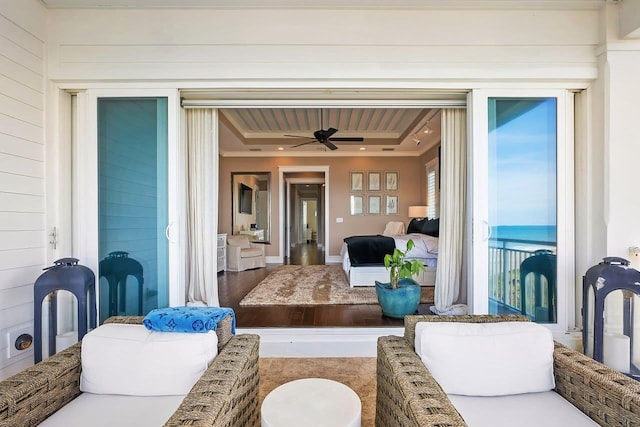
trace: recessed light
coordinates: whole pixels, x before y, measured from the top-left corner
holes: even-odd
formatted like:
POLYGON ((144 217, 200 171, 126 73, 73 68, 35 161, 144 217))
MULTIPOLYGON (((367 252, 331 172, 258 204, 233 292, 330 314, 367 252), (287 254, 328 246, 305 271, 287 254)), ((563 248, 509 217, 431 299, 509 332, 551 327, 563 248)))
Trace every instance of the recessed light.
POLYGON ((277 148, 279 151, 283 151, 285 149, 283 147, 279 147, 277 148))
POLYGON ((360 147, 360 150, 363 151, 367 148, 364 147, 360 147))

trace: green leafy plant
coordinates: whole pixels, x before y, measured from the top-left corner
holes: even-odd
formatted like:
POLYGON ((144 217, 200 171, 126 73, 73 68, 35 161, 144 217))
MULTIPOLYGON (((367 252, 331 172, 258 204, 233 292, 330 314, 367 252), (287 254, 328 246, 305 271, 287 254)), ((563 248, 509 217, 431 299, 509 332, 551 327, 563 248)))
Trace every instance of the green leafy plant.
POLYGON ((422 262, 416 259, 408 260, 406 259, 406 255, 415 245, 411 238, 407 243, 406 252, 395 247, 393 254, 386 254, 384 258, 384 264, 386 269, 390 271, 390 281, 393 289, 397 289, 399 279, 408 278, 410 279, 419 274, 421 270, 424 270, 425 268, 422 262))

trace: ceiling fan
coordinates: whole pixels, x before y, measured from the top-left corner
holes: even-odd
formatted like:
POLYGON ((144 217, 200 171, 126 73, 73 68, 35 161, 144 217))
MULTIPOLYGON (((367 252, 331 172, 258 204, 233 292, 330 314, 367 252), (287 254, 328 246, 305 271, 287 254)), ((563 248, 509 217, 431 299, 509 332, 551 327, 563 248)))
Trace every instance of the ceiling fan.
POLYGON ((320 119, 321 129, 317 130, 313 133, 313 137, 294 135, 283 135, 287 137, 300 138, 308 139, 309 140, 291 147, 294 148, 317 142, 322 144, 331 150, 335 150, 338 148, 333 142, 364 142, 364 137, 333 137, 334 134, 338 132, 338 129, 333 128, 329 128, 326 130, 322 129, 323 125, 323 109, 320 109, 320 119))

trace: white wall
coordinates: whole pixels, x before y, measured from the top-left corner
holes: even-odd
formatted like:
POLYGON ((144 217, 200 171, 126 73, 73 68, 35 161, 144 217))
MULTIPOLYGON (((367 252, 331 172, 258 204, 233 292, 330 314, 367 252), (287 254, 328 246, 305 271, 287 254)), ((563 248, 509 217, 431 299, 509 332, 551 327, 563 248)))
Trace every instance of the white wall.
POLYGON ((34 363, 32 349, 8 360, 8 339, 7 332, 15 328, 23 328, 33 333, 33 283, 40 274, 45 263, 45 233, 44 94, 45 31, 46 11, 39 2, 19 0, 1 0, 0 5, 0 380, 34 363))
POLYGON ((506 78, 520 80, 534 79, 570 80, 595 78, 597 70, 594 49, 598 42, 598 10, 448 10, 441 8, 428 10, 274 10, 192 10, 77 10, 57 9, 49 11, 48 72, 51 79, 69 81, 108 79, 141 80, 176 79, 184 80, 177 85, 205 87, 221 85, 261 86, 318 85, 298 79, 318 79, 331 86, 380 85, 367 79, 378 79, 401 82, 399 87, 411 87, 415 81, 460 80, 470 82, 506 78), (232 79, 226 82, 214 83, 218 79, 232 79))

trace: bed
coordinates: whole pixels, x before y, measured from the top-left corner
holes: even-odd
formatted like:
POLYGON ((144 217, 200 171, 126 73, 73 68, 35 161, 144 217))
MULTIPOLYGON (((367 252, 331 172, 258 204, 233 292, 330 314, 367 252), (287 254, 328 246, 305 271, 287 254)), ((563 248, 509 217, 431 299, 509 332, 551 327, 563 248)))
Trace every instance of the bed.
POLYGON ((383 265, 384 254, 392 252, 395 247, 405 252, 408 239, 414 240, 415 247, 407 254, 408 258, 421 260, 426 268, 415 280, 422 286, 434 286, 438 254, 438 233, 439 223, 437 219, 428 221, 430 220, 412 220, 407 229, 407 234, 402 234, 390 236, 379 235, 363 236, 351 236, 344 239, 341 253, 342 267, 349 281, 350 287, 359 286, 374 286, 376 281, 389 282, 389 272, 383 265))

